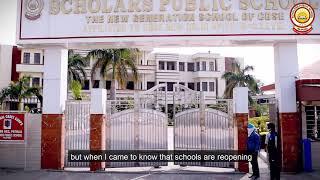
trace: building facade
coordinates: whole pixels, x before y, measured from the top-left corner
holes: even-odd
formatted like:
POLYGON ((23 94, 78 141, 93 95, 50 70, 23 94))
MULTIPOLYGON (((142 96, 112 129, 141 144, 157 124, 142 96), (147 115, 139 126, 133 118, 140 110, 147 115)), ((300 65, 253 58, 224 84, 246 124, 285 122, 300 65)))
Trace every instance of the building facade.
POLYGON ((21 52, 21 56, 19 64, 16 64, 16 70, 19 74, 19 78, 26 76, 30 77, 30 82, 29 80, 30 87, 34 87, 39 86, 37 87, 42 87, 43 81, 43 75, 44 67, 43 69, 44 59, 43 50, 35 49, 22 49, 21 52))
MULTIPOLYGON (((30 87, 42 87, 43 81, 43 51, 41 50, 29 49, 25 50, 20 48, 16 46, 4 45, 0 45, 0 90, 7 87, 12 82, 16 81, 20 78, 24 76, 31 77, 28 83, 30 87)), ((21 105, 26 111, 25 107, 28 106, 29 109, 40 109, 41 107, 40 101, 35 97, 28 98, 22 99, 22 103, 21 105)), ((6 99, 5 102, 0 105, 0 109, 5 110, 18 110, 19 103, 17 99, 6 99)))
MULTIPOLYGON (((138 58, 136 62, 138 68, 139 78, 138 82, 134 83, 132 77, 129 78, 126 89, 123 89, 116 83, 117 93, 117 97, 125 97, 132 96, 134 90, 146 91, 159 84, 167 83, 167 91, 173 91, 173 84, 181 84, 193 90, 206 92, 205 93, 207 97, 216 98, 222 98, 226 84, 225 80, 220 77, 227 71, 232 71, 232 67, 229 65, 233 62, 239 62, 242 66, 243 62, 243 58, 231 58, 223 57, 218 54, 206 53, 200 53, 192 55, 185 55, 162 53, 153 53, 150 51, 142 51, 142 55, 138 58)), ((88 87, 95 87, 110 89, 111 85, 111 80, 102 80, 98 72, 93 79, 94 84, 88 87)), ((92 65, 94 60, 90 64, 92 65)))
MULTIPOLYGON (((134 90, 142 91, 146 91, 159 84, 166 83, 168 92, 173 91, 173 84, 180 84, 185 86, 192 90, 205 92, 206 97, 213 99, 218 98, 222 98, 226 84, 225 80, 220 77, 227 71, 232 71, 232 63, 237 62, 243 65, 243 58, 238 58, 224 57, 218 54, 212 53, 199 53, 192 55, 186 55, 163 53, 152 53, 152 50, 142 50, 139 56, 136 60, 136 64, 138 68, 139 82, 133 82, 133 77, 129 75, 126 87, 122 87, 116 82, 116 98, 122 98, 133 97, 134 93, 134 90)), ((8 76, 6 81, 2 83, 2 87, 6 87, 10 81, 13 81, 24 76, 30 77, 29 83, 30 87, 42 87, 43 83, 44 62, 45 60, 44 51, 39 49, 21 49, 15 48, 20 51, 18 52, 11 51, 14 53, 4 59, 12 59, 10 66, 10 74, 7 70, 0 71, 12 76, 11 80, 8 76)), ((93 88, 104 88, 110 91, 111 85, 111 79, 101 77, 98 70, 91 78, 91 71, 95 62, 92 58, 85 68, 86 78, 83 85, 82 92, 84 99, 88 99, 90 96, 90 90, 93 88)), ((88 54, 89 50, 74 50, 74 53, 79 54, 84 57, 88 54)), ((40 108, 39 102, 33 101, 26 103, 33 108, 40 108)), ((71 91, 68 92, 68 99, 73 99, 71 91)))

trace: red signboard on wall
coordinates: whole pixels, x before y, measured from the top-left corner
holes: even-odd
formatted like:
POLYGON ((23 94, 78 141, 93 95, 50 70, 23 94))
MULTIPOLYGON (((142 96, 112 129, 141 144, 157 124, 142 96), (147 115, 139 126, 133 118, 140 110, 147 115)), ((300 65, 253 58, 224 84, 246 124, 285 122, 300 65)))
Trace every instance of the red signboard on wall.
POLYGON ((24 114, 0 114, 0 141, 24 141, 24 114))

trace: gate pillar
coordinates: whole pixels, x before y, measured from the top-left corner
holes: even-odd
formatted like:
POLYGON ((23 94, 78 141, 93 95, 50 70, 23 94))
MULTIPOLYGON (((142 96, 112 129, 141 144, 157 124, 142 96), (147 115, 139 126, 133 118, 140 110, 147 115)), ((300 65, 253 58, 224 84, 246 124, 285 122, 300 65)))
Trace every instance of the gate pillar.
MULTIPOLYGON (((97 151, 106 150, 106 135, 105 131, 106 127, 106 107, 107 93, 105 89, 92 89, 91 92, 91 99, 90 120, 90 151, 97 151)), ((105 162, 90 162, 90 171, 93 171, 104 170, 105 166, 105 162)))
POLYGON ((43 100, 42 130, 41 133, 41 169, 64 169, 64 162, 65 150, 64 146, 65 132, 65 123, 64 116, 65 104, 67 97, 67 78, 68 49, 52 48, 50 49, 45 49, 44 54, 46 58, 44 62, 44 67, 43 100))
POLYGON ((300 154, 301 147, 299 142, 301 137, 301 123, 298 116, 297 111, 296 89, 295 82, 299 74, 297 46, 296 41, 291 43, 277 43, 274 47, 275 80, 275 84, 276 96, 279 102, 279 128, 278 128, 280 136, 282 152, 282 171, 289 172, 297 172, 299 169, 299 164, 302 164, 300 154))
MULTIPOLYGON (((233 91, 233 103, 234 121, 236 133, 235 134, 237 138, 235 138, 235 149, 239 151, 246 151, 247 149, 247 140, 248 134, 247 130, 248 120, 248 111, 249 113, 248 106, 248 88, 246 87, 235 87, 233 91)), ((239 162, 238 165, 238 171, 248 173, 249 171, 249 166, 248 162, 239 162)))

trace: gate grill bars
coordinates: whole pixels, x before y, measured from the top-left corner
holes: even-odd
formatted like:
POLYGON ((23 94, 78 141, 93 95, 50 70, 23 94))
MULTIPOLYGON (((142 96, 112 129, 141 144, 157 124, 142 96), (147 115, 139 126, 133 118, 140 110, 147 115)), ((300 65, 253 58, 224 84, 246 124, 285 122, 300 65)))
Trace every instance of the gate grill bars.
POLYGON ((67 101, 66 106, 65 116, 66 128, 66 134, 65 147, 66 151, 65 156, 65 166, 68 167, 87 167, 89 166, 89 162, 69 162, 68 159, 68 150, 90 150, 90 102, 88 101, 67 101))
MULTIPOLYGON (((174 86, 174 94, 173 99, 174 105, 174 118, 175 122, 174 131, 174 144, 175 150, 234 150, 234 128, 232 106, 232 100, 224 99, 206 99, 204 92, 194 91, 178 84, 174 86)), ((234 162, 178 162, 174 164, 197 166, 220 167, 234 167, 234 162)))
MULTIPOLYGON (((142 93, 135 92, 134 99, 118 100, 107 100, 107 107, 106 140, 107 149, 112 150, 167 150, 167 115, 164 113, 167 112, 165 105, 166 101, 165 91, 163 91, 164 86, 162 84, 161 86, 142 93)), ((168 164, 167 162, 141 162, 137 163, 133 162, 112 162, 106 165, 109 167, 123 167, 146 166, 164 166, 168 164)))

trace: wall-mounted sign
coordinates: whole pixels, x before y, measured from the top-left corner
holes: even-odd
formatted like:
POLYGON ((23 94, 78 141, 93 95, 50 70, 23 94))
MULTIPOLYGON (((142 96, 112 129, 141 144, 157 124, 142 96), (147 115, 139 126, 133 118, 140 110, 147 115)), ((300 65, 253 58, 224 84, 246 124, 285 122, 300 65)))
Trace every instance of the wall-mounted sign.
POLYGON ((317 0, 20 0, 20 21, 18 25, 18 40, 58 39, 109 38, 151 37, 186 36, 240 36, 249 35, 253 36, 266 35, 296 35, 298 25, 303 25, 309 28, 305 33, 316 35, 320 35, 320 18, 316 17, 319 13, 320 2, 317 0), (295 6, 302 2, 307 4, 300 6, 295 6), (313 21, 312 31, 310 26, 313 21))
POLYGON ((25 129, 24 118, 24 114, 0 114, 0 141, 24 141, 24 133, 25 129))

